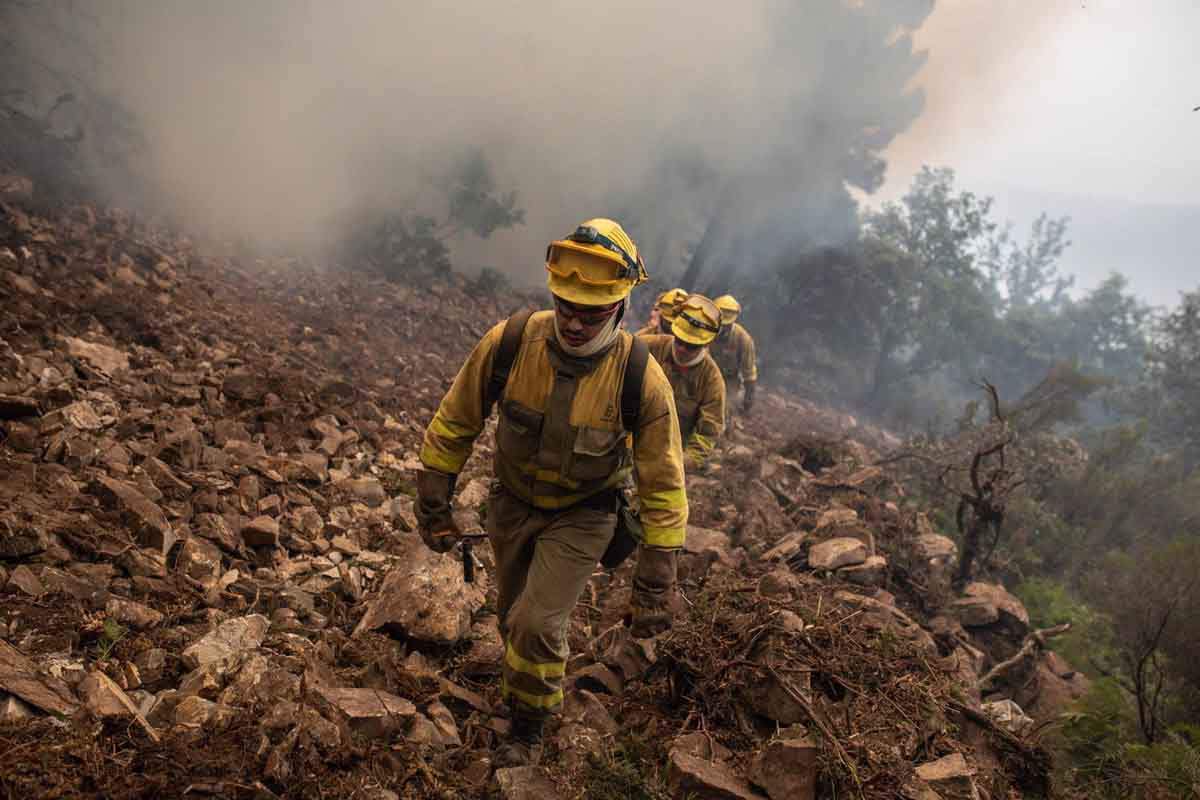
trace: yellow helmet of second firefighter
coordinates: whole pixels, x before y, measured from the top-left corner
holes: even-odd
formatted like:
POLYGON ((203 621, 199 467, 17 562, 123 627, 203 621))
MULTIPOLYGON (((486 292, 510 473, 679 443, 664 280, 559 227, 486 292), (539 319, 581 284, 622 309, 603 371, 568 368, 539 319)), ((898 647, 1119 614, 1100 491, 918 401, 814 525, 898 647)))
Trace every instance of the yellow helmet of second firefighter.
POLYGON ((609 305, 626 298, 633 287, 647 280, 647 274, 636 245, 617 222, 603 218, 595 218, 582 223, 568 236, 549 245, 546 253, 547 285, 553 294, 571 303, 594 306, 609 305))
POLYGON ((702 295, 692 293, 678 307, 678 312, 672 323, 672 334, 683 341, 695 345, 708 345, 715 339, 721 328, 721 312, 714 302, 702 295))
POLYGON ((659 311, 660 317, 670 322, 674 320, 681 304, 687 298, 688 294, 683 288, 674 288, 660 294, 656 302, 656 306, 659 311))
POLYGON ((731 325, 738 317, 741 311, 741 307, 737 300, 731 295, 726 294, 720 297, 715 300, 715 304, 721 312, 721 321, 723 325, 731 325))

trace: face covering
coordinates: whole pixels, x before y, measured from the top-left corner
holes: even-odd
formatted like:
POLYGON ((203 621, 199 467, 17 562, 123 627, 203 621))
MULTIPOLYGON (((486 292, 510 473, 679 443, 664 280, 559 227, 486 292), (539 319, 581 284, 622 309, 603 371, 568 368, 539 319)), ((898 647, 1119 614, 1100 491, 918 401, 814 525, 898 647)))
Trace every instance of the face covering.
POLYGON ((558 345, 567 354, 574 357, 587 357, 595 354, 605 349, 615 340, 619 333, 619 325, 624 313, 627 300, 621 300, 621 304, 601 330, 589 341, 583 345, 574 347, 566 343, 561 335, 559 328, 559 316, 557 312, 554 316, 555 334, 558 345))
POLYGON ((701 348, 697 351, 696 355, 687 361, 683 361, 679 360, 676 350, 673 345, 672 350, 672 357, 680 366, 689 367, 696 365, 703 359, 707 352, 707 347, 701 348))

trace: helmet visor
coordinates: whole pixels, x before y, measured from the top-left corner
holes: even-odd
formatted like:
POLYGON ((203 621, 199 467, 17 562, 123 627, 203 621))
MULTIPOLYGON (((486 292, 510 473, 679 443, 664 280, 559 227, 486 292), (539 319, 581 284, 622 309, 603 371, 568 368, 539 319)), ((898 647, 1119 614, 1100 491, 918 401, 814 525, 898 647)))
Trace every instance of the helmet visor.
POLYGON ((559 241, 551 244, 548 248, 546 258, 546 269, 558 277, 566 279, 573 277, 585 284, 595 286, 610 286, 623 281, 630 282, 634 280, 620 255, 614 253, 602 252, 567 241, 559 241))

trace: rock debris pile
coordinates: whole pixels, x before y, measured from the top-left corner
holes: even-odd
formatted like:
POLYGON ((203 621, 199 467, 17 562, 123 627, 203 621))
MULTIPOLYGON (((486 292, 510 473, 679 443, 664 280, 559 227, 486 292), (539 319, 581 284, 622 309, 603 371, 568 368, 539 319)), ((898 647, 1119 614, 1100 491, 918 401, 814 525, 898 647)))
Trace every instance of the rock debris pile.
MULTIPOLYGON (((1025 732, 1080 692, 1083 680, 1044 647, 1025 647, 1029 615, 1001 586, 975 582, 959 597, 947 590, 956 550, 871 462, 894 439, 851 418, 773 394, 731 434, 711 471, 689 478, 692 513, 675 630, 653 640, 634 640, 621 620, 629 597, 629 570, 596 574, 571 623, 567 702, 542 766, 493 771, 490 752, 509 724, 498 707, 499 640, 486 568, 466 586, 456 556, 431 554, 415 535, 412 498, 420 435, 462 357, 489 326, 539 297, 512 293, 476 297, 458 275, 424 286, 400 286, 284 262, 223 255, 115 212, 79 207, 46 219, 0 196, 0 754, 0 785, 11 795, 139 797, 590 797, 797 798, 835 796, 940 798, 1014 797, 1045 782, 1049 765, 1025 732), (1018 656, 1012 667, 983 681, 993 667, 1018 656)), ((460 478, 459 507, 470 516, 487 502, 490 432, 460 478)))

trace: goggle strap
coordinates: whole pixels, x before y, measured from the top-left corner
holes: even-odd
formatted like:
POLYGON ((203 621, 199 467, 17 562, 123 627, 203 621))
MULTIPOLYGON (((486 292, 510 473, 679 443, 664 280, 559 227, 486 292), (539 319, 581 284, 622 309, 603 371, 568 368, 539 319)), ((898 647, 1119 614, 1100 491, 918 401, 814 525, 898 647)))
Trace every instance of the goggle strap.
POLYGON ((680 313, 686 321, 695 327, 714 333, 719 333, 720 328, 703 321, 696 319, 685 311, 680 313))

